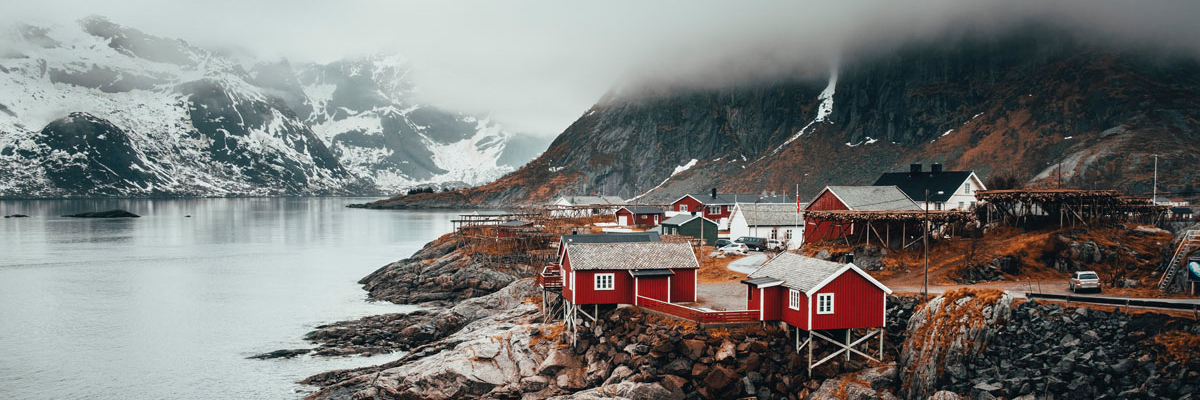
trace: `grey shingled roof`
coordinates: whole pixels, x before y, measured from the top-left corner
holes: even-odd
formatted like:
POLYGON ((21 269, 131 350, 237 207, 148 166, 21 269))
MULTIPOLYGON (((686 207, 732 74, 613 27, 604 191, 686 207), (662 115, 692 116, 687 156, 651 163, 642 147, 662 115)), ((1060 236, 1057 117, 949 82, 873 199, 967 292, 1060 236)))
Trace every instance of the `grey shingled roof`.
POLYGON ((845 266, 845 264, 807 257, 791 253, 783 253, 763 265, 757 270, 748 275, 749 280, 760 278, 775 278, 783 281, 783 286, 800 291, 805 292, 812 288, 845 266))
POLYGON ((829 186, 828 188, 852 210, 859 211, 888 211, 911 210, 921 210, 921 208, 902 191, 897 186, 829 186))
POLYGON ((698 262, 689 243, 646 242, 642 243, 572 243, 566 248, 572 270, 644 270, 678 268, 699 268, 698 262))
MULTIPOLYGON (((804 223, 800 219, 798 223, 796 204, 792 203, 785 203, 783 204, 739 204, 738 208, 746 220, 749 226, 791 226, 804 223)), ((807 203, 801 203, 802 209, 807 203)))

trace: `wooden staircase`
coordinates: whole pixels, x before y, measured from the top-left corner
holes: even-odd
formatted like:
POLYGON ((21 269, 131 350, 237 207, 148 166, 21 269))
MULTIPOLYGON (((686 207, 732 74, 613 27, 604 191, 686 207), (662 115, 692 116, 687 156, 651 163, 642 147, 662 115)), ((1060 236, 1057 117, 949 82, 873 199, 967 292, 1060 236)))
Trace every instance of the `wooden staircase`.
POLYGON ((1179 274, 1181 266, 1185 262, 1184 257, 1188 256, 1191 252, 1200 248, 1200 230, 1187 230, 1181 238, 1179 245, 1172 259, 1163 274, 1158 285, 1158 288, 1165 291, 1174 283, 1179 274))

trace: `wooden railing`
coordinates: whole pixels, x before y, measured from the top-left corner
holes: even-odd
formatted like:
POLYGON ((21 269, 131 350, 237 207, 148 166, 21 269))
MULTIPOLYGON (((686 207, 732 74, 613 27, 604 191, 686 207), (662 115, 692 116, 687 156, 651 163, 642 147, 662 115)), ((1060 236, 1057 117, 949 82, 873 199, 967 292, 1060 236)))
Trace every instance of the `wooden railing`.
POLYGON ((563 286, 563 278, 561 275, 558 264, 550 264, 543 268, 542 272, 538 274, 538 285, 545 289, 557 289, 561 290, 563 286))
POLYGON ((731 311, 707 311, 676 304, 665 302, 655 299, 642 296, 638 296, 635 305, 646 309, 697 322, 703 324, 746 323, 758 321, 758 311, 751 310, 731 311))

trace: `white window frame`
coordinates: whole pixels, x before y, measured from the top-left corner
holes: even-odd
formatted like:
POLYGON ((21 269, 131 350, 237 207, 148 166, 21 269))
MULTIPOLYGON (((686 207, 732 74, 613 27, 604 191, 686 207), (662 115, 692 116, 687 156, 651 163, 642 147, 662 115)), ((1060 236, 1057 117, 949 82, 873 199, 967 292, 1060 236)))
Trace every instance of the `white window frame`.
POLYGON ((714 214, 721 214, 722 212, 721 210, 722 206, 719 206, 715 205, 713 206, 708 206, 707 209, 707 214, 713 215, 714 214))
POLYGON ((608 291, 615 290, 615 275, 612 273, 600 273, 594 275, 594 290, 599 291, 608 291), (604 279, 601 278, 607 278, 607 287, 602 286, 604 279))
POLYGON ((816 299, 817 297, 817 314, 833 314, 835 309, 834 306, 834 293, 818 293, 816 299))
POLYGON ((572 271, 566 274, 566 276, 568 283, 569 289, 573 291, 575 290, 575 281, 574 276, 573 278, 574 272, 572 271))
POLYGON ((797 290, 789 289, 789 302, 788 307, 793 310, 799 310, 799 306, 800 292, 797 290))
POLYGON ((680 212, 688 212, 688 205, 686 204, 681 204, 679 208, 680 210, 680 212))

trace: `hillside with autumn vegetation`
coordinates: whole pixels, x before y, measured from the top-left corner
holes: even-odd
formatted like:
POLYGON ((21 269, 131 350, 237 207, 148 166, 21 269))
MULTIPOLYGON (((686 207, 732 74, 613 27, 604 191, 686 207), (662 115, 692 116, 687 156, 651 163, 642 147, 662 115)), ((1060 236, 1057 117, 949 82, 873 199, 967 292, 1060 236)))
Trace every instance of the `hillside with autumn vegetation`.
POLYGON ((718 187, 725 191, 771 191, 810 196, 826 185, 871 184, 882 172, 904 170, 909 162, 942 163, 949 169, 973 169, 984 178, 1005 175, 1030 185, 1115 189, 1134 194, 1151 193, 1154 153, 1159 155, 1160 192, 1172 192, 1175 197, 1194 198, 1200 175, 1196 168, 1200 146, 1200 64, 1194 59, 1177 57, 1165 51, 1082 44, 1043 26, 999 39, 957 39, 948 43, 916 43, 882 55, 844 56, 841 63, 827 72, 808 77, 714 89, 677 89, 650 94, 610 93, 557 137, 545 153, 520 169, 489 184, 452 193, 401 196, 371 204, 375 207, 444 206, 499 206, 547 201, 557 195, 605 194, 651 202, 672 200, 680 194, 718 187))

